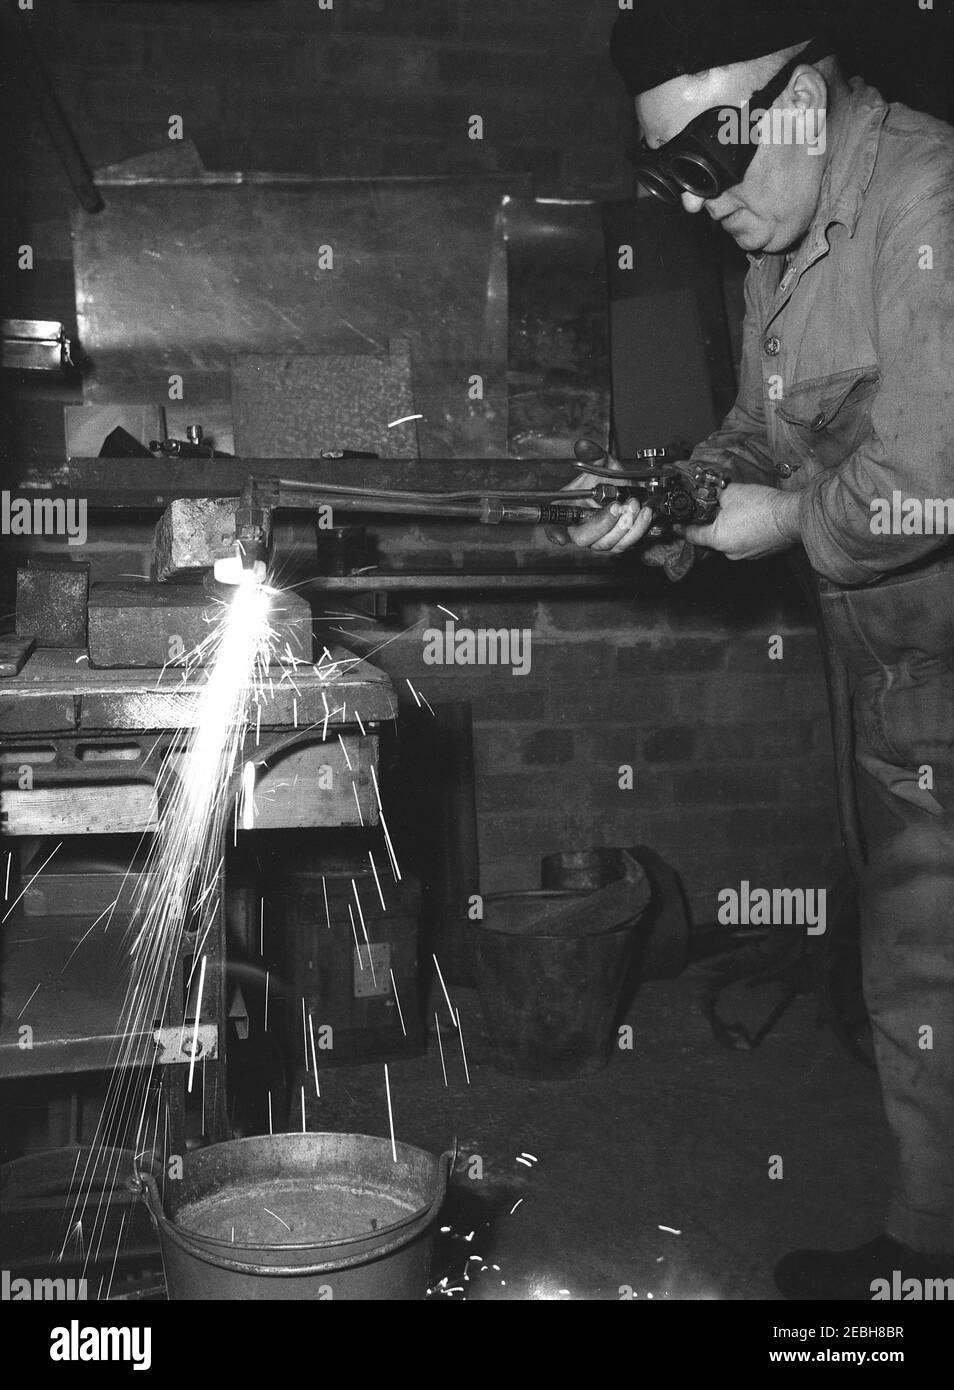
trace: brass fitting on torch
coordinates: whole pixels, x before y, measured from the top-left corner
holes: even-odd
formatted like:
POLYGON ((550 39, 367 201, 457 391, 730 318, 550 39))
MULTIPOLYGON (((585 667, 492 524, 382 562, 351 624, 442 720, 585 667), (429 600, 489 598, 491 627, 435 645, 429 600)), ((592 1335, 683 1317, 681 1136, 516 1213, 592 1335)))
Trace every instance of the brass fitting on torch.
POLYGON ((250 572, 259 582, 265 577, 267 553, 271 537, 272 513, 277 501, 277 487, 273 480, 263 483, 249 475, 237 506, 235 516, 235 555, 214 561, 214 578, 218 583, 237 584, 250 572))

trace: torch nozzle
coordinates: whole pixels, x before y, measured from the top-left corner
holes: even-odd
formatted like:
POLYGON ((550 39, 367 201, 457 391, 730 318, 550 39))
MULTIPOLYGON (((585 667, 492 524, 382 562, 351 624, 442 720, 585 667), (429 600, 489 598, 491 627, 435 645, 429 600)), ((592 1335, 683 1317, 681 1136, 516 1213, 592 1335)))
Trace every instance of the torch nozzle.
POLYGON ((218 560, 214 563, 214 577, 220 583, 239 584, 248 573, 260 582, 266 574, 266 559, 271 529, 272 505, 266 501, 264 489, 258 485, 254 477, 249 476, 237 506, 235 516, 235 554, 218 560))

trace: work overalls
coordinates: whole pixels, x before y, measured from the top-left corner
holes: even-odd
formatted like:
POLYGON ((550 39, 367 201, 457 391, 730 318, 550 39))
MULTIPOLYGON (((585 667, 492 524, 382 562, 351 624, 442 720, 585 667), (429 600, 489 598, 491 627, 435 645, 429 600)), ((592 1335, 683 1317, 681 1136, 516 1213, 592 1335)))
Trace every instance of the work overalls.
POLYGON ((720 465, 736 480, 798 491, 801 538, 816 581, 825 641, 849 697, 849 716, 837 732, 854 775, 864 854, 860 875, 864 987, 887 1117, 897 1143, 900 1179, 886 1221, 887 1235, 923 1252, 954 1252, 954 554, 951 536, 875 532, 871 522, 873 498, 954 499, 954 129, 902 106, 887 106, 878 93, 855 78, 847 106, 832 118, 823 191, 809 234, 790 260, 773 254, 750 259, 739 398, 720 430, 698 447, 692 459, 720 465))

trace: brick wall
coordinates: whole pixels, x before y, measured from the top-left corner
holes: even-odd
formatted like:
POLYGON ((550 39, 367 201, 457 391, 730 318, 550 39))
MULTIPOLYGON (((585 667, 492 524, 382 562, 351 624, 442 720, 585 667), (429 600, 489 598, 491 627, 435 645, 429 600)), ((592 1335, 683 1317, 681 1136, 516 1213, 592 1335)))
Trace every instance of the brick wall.
POLYGON ((482 887, 484 891, 539 887, 539 860, 546 853, 596 845, 650 844, 680 871, 697 924, 715 920, 718 891, 746 879, 765 886, 824 886, 843 870, 834 798, 827 705, 819 647, 796 583, 783 561, 734 566, 715 557, 677 586, 635 565, 629 593, 608 597, 449 598, 406 605, 388 631, 347 623, 356 652, 388 640, 371 658, 393 675, 403 711, 419 719, 406 679, 431 703, 467 698, 473 709, 482 887), (492 665, 457 666, 425 664, 423 633, 448 621, 439 600, 457 616, 456 628, 529 629, 531 662, 526 676, 492 665), (633 767, 633 790, 620 790, 619 769, 633 767), (782 660, 769 659, 769 638, 782 636, 782 660))
POLYGON ((319 0, 278 0, 225 4, 60 3, 38 0, 36 19, 52 74, 94 164, 114 161, 165 144, 168 114, 178 112, 209 166, 304 170, 321 174, 445 173, 484 170, 533 171, 541 181, 539 191, 619 192, 626 180, 615 153, 627 112, 606 53, 606 37, 616 11, 615 0, 400 0, 336 0, 332 10, 320 9, 319 0), (483 141, 467 139, 467 118, 476 112, 485 120, 483 141))

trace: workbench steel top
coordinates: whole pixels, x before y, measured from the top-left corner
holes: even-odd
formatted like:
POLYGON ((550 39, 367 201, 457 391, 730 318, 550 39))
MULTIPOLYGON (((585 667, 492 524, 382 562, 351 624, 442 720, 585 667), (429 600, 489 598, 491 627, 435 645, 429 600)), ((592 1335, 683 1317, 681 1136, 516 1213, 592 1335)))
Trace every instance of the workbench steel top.
MULTIPOLYGON (((207 676, 201 668, 188 675, 173 666, 162 670, 91 670, 82 651, 69 649, 35 651, 18 675, 0 680, 0 734, 63 734, 98 730, 155 731, 193 727, 196 705, 207 676)), ((260 722, 262 728, 322 727, 327 713, 329 726, 337 730, 360 719, 366 725, 396 717, 397 701, 387 674, 338 646, 329 650, 337 669, 336 674, 320 676, 314 666, 302 665, 287 676, 275 668, 272 673, 272 686, 264 688, 260 722)))

